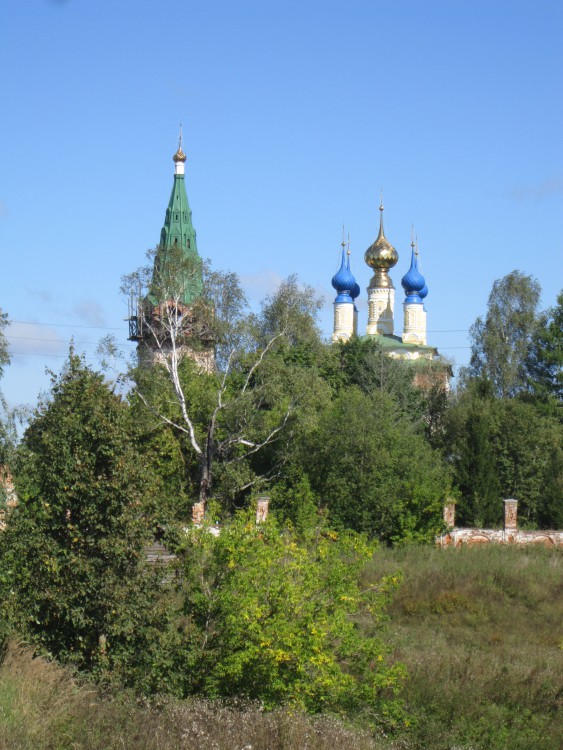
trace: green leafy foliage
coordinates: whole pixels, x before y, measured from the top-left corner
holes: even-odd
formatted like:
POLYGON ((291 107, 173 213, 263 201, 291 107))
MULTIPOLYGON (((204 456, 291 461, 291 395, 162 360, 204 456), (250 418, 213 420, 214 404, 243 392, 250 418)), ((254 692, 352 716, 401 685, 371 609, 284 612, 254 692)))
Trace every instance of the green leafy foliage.
POLYGON ((300 457, 314 489, 322 505, 327 507, 331 520, 343 527, 352 528, 388 542, 430 540, 441 529, 443 504, 449 488, 449 474, 438 453, 432 450, 421 433, 408 420, 398 418, 396 401, 386 393, 375 392, 369 395, 352 386, 336 398, 330 408, 321 415, 318 430, 312 434, 300 457))
POLYGON ((560 528, 563 523, 561 504, 563 477, 563 431, 560 421, 522 399, 495 399, 486 383, 476 381, 467 389, 460 393, 447 414, 443 449, 454 470, 454 483, 461 495, 457 511, 458 520, 461 525, 492 526, 500 524, 502 516, 502 498, 515 497, 519 502, 519 521, 528 527, 560 528))
POLYGON ((515 270, 495 282, 489 296, 487 313, 485 319, 478 318, 470 329, 470 336, 472 344, 471 359, 467 374, 471 377, 483 377, 492 383, 495 395, 502 397, 512 397, 526 390, 528 382, 527 364, 532 343, 538 324, 538 308, 541 291, 539 283, 532 277, 515 270))
MULTIPOLYGON (((0 392, 0 466, 5 465, 10 459, 16 440, 15 415, 13 410, 10 410, 2 392, 0 392)), ((5 366, 9 364, 10 358, 8 343, 5 333, 5 329, 9 324, 8 315, 2 312, 0 307, 0 379, 2 378, 5 366)), ((0 501, 4 500, 4 489, 0 484, 0 501)))
POLYGON ((366 394, 378 393, 386 393, 395 399, 398 412, 403 415, 408 414, 410 418, 417 419, 423 414, 424 393, 413 384, 413 368, 406 362, 392 358, 386 354, 379 343, 372 338, 363 338, 354 337, 348 341, 335 344, 329 350, 334 360, 332 381, 339 393, 354 385, 366 394))
POLYGON ((557 296, 557 304, 542 316, 536 329, 529 358, 529 381, 532 392, 544 400, 554 400, 560 412, 563 399, 563 290, 557 296))
POLYGON ((10 357, 8 344, 5 333, 5 328, 9 325, 8 314, 3 312, 0 307, 0 378, 3 376, 4 368, 10 361, 10 357))
POLYGON ((473 384, 472 388, 462 394, 450 408, 446 416, 446 425, 443 437, 443 449, 454 469, 454 482, 461 496, 456 509, 457 525, 483 527, 496 526, 502 519, 502 490, 498 475, 495 456, 491 449, 491 437, 498 427, 492 411, 496 402, 486 385, 484 393, 479 393, 478 384, 473 384))
POLYGON ((179 552, 182 562, 181 610, 184 620, 179 666, 184 679, 184 694, 203 694, 211 697, 242 696, 262 701, 266 707, 287 703, 315 712, 327 710, 333 712, 384 711, 389 717, 401 715, 395 695, 401 682, 402 668, 388 665, 387 649, 379 632, 384 609, 399 581, 396 575, 362 587, 360 573, 375 549, 365 538, 350 532, 337 533, 320 529, 302 537, 287 527, 279 528, 272 520, 258 528, 251 517, 241 513, 215 537, 205 529, 191 531, 179 552))
POLYGON ((53 654, 81 666, 91 667, 100 662, 133 658, 149 628, 155 589, 153 575, 147 571, 142 548, 151 531, 146 512, 149 491, 154 490, 147 468, 138 459, 132 445, 133 435, 126 405, 110 391, 99 374, 92 371, 71 351, 66 368, 58 378, 53 376, 51 396, 41 404, 25 434, 17 458, 15 480, 19 503, 9 516, 0 554, 0 584, 4 615, 12 619, 20 630, 53 654))
MULTIPOLYGON (((141 312, 153 332, 149 342, 153 348, 159 342, 157 365, 149 369, 143 362, 130 373, 133 386, 132 402, 137 413, 145 408, 145 416, 141 416, 147 438, 144 444, 150 456, 160 453, 160 475, 166 478, 167 487, 172 487, 180 456, 184 465, 184 485, 176 489, 183 496, 197 497, 201 501, 220 500, 227 511, 244 500, 245 493, 270 481, 285 461, 294 432, 316 406, 322 388, 319 377, 307 370, 307 353, 322 348, 315 317, 320 304, 310 288, 300 288, 295 277, 287 279, 273 295, 264 301, 260 315, 247 313, 245 299, 235 275, 213 272, 207 267, 204 292, 207 311, 214 310, 209 322, 215 353, 215 369, 207 373, 190 357, 179 354, 179 349, 187 343, 192 348, 193 333, 183 321, 188 315, 161 315, 157 323, 149 309, 141 305, 141 312), (165 435, 169 450, 163 454, 158 435, 165 435), (177 433, 178 449, 174 450, 170 440, 171 430, 177 433)), ((174 290, 164 277, 159 293, 162 307, 177 310, 168 298, 174 290)), ((146 268, 124 281, 126 289, 133 283, 155 283, 146 268)))

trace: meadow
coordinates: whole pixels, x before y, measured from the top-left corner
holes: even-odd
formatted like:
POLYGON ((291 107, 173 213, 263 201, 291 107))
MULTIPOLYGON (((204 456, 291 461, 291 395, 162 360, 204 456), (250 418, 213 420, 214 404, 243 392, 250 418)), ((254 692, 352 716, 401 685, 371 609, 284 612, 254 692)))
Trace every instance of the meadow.
POLYGON ((440 550, 432 547, 407 546, 395 549, 380 549, 364 571, 365 583, 401 570, 404 580, 388 612, 387 635, 394 645, 393 658, 406 666, 408 674, 403 690, 409 723, 387 736, 373 736, 368 727, 347 726, 332 716, 309 716, 286 709, 264 712, 259 705, 196 700, 143 699, 130 693, 106 692, 84 678, 42 658, 34 658, 31 649, 10 639, 5 646, 0 673, 0 750, 254 750, 507 750, 559 750, 563 745, 563 555, 557 550, 496 547, 440 550))

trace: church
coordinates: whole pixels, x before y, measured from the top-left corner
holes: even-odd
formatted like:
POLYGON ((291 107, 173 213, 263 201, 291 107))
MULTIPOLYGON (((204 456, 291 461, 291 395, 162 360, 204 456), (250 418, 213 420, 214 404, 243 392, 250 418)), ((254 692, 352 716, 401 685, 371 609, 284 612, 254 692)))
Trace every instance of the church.
POLYGON ((174 165, 174 179, 162 229, 154 258, 152 274, 147 293, 143 296, 140 291, 129 303, 129 340, 137 342, 139 359, 146 364, 163 363, 166 358, 188 356, 195 360, 203 371, 212 372, 215 366, 213 336, 211 332, 213 312, 203 299, 203 263, 197 249, 197 241, 185 185, 185 168, 186 156, 182 148, 182 133, 180 132, 178 149, 172 158, 174 165))
MULTIPOLYGON (((403 307, 403 337, 395 335, 394 315, 395 297, 395 288, 389 272, 398 262, 398 253, 385 236, 383 220, 384 207, 381 199, 380 206, 380 223, 378 236, 365 252, 365 262, 374 272, 367 289, 368 299, 368 317, 365 337, 373 337, 389 356, 408 360, 434 360, 438 355, 437 348, 427 345, 425 299, 428 293, 426 282, 419 268, 419 252, 413 236, 411 244, 411 264, 401 281, 405 296, 403 307)), ((332 279, 332 285, 337 293, 334 303, 334 318, 332 342, 345 341, 358 334, 358 312, 355 302, 360 294, 360 288, 351 272, 350 263, 350 252, 343 240, 340 268, 332 279)))
MULTIPOLYGON (((180 356, 187 354, 196 360, 205 371, 214 369, 213 340, 203 334, 194 338, 194 333, 204 317, 202 261, 197 249, 196 235, 187 196, 184 177, 186 157, 182 149, 182 133, 174 157, 174 181, 154 261, 152 281, 145 297, 131 304, 129 319, 129 339, 137 342, 145 358, 156 362, 169 355, 172 347, 178 348, 180 356), (200 345, 194 349, 193 339, 198 337, 200 345), (191 344, 182 343, 182 338, 191 340, 191 344)), ((403 303, 403 336, 396 335, 394 322, 395 288, 389 272, 398 262, 398 253, 385 236, 383 220, 384 207, 381 199, 379 235, 365 252, 365 262, 374 271, 368 287, 368 316, 365 337, 375 340, 390 357, 402 359, 424 365, 438 358, 438 350, 427 344, 425 298, 429 292, 419 266, 419 252, 413 236, 410 267, 400 281, 406 296, 403 303)), ((356 301, 361 291, 351 271, 349 250, 343 240, 340 267, 332 279, 332 285, 337 293, 334 303, 333 343, 345 341, 358 334, 358 312, 356 301)), ((422 370, 415 377, 423 381, 422 370)))

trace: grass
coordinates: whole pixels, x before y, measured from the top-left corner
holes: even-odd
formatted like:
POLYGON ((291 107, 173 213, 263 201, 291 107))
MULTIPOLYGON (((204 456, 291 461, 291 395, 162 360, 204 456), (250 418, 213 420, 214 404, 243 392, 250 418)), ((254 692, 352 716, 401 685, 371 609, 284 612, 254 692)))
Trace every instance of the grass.
POLYGON ((411 729, 402 739, 404 749, 421 750, 560 750, 563 745, 563 554, 556 550, 491 546, 483 548, 445 549, 407 547, 395 550, 382 550, 374 559, 367 573, 371 580, 400 569, 404 575, 404 582, 390 609, 390 629, 395 649, 395 658, 406 665, 409 676, 404 695, 412 720, 411 729))
POLYGON ((0 750, 327 750, 559 750, 563 745, 563 555, 556 550, 489 547, 454 549, 411 547, 379 551, 365 572, 366 583, 401 569, 404 581, 389 611, 388 637, 393 641, 395 659, 405 664, 410 675, 403 690, 411 725, 396 737, 374 739, 366 732, 350 728, 329 717, 310 717, 282 710, 264 714, 257 705, 236 706, 202 700, 178 701, 167 698, 143 703, 130 694, 102 695, 98 689, 57 665, 32 656, 31 650, 11 642, 0 666, 0 750))
POLYGON ((256 705, 228 705, 224 703, 200 700, 180 701, 169 699, 157 699, 151 702, 136 700, 132 695, 104 696, 95 688, 66 669, 40 658, 34 658, 31 649, 10 642, 0 668, 0 750, 327 750, 377 750, 377 746, 368 732, 346 727, 330 717, 311 717, 282 710, 265 713, 256 705))

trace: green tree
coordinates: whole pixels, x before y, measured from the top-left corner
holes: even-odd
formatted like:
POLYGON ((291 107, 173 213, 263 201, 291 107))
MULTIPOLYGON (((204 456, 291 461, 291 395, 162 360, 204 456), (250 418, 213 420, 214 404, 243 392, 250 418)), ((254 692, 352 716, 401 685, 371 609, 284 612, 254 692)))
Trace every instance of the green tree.
MULTIPOLYGON (((3 394, 0 391, 0 465, 4 465, 8 459, 9 455, 14 444, 14 423, 3 394)), ((8 344, 5 333, 5 330, 9 323, 7 314, 2 312, 0 307, 0 379, 2 378, 5 366, 10 363, 10 358, 8 344)))
POLYGON ((529 360, 529 384, 533 393, 544 399, 553 399, 560 407, 563 400, 563 290, 558 295, 556 305, 541 316, 534 335, 529 360))
POLYGON ((471 349, 471 360, 464 377, 480 377, 492 381, 495 395, 502 398, 515 396, 527 389, 529 377, 527 367, 532 343, 538 324, 538 308, 541 291, 539 283, 532 277, 515 270, 501 279, 494 282, 488 301, 488 307, 485 319, 479 317, 470 329, 471 349))
POLYGON ((300 288, 294 276, 281 284, 277 292, 265 301, 259 314, 249 313, 237 278, 232 274, 206 273, 203 296, 197 309, 187 310, 181 306, 182 287, 175 280, 186 278, 187 272, 172 272, 169 264, 166 276, 157 284, 156 270, 144 269, 125 280, 124 288, 140 285, 141 290, 150 288, 151 298, 160 300, 158 321, 154 316, 154 306, 139 305, 143 326, 152 333, 144 342, 158 351, 157 366, 150 369, 142 365, 132 372, 133 400, 139 401, 161 424, 173 429, 181 438, 189 491, 205 504, 213 496, 231 502, 245 492, 269 481, 278 471, 287 451, 277 451, 274 463, 262 461, 262 454, 275 443, 290 443, 292 431, 307 407, 312 385, 310 372, 305 374, 302 361, 289 352, 320 346, 320 336, 315 320, 320 304, 310 287, 300 288), (215 352, 215 367, 205 371, 186 355, 187 350, 196 350, 200 340, 212 341, 215 352), (162 387, 153 387, 157 380, 162 387))
POLYGON ((147 571, 142 547, 152 532, 146 510, 151 483, 147 470, 134 451, 127 406, 107 386, 100 375, 92 371, 71 351, 68 362, 60 377, 53 376, 50 396, 40 405, 25 434, 17 455, 15 480, 19 503, 9 516, 0 554, 0 579, 4 611, 25 635, 40 643, 51 653, 85 668, 102 663, 132 662, 141 657, 143 634, 149 629, 155 600, 153 574, 147 571))
POLYGON ((444 438, 444 454, 452 466, 454 473, 454 484, 460 492, 457 517, 462 525, 495 525, 500 523, 502 516, 502 498, 514 497, 519 501, 519 518, 522 524, 532 527, 557 527, 561 522, 561 488, 563 484, 563 428, 559 420, 539 410, 535 404, 521 399, 498 399, 491 394, 491 383, 475 381, 467 390, 459 394, 448 413, 444 438))
POLYGON ((491 440, 497 429, 494 411, 496 401, 491 392, 492 388, 488 381, 474 381, 467 390, 462 392, 450 406, 445 419, 445 428, 441 438, 444 455, 454 470, 454 483, 460 495, 460 501, 456 509, 456 521, 459 526, 496 526, 502 518, 502 492, 498 474, 496 457, 492 450, 491 440))
POLYGON ((267 708, 289 703, 312 712, 327 711, 342 713, 377 711, 380 715, 397 716, 401 713, 396 697, 403 668, 388 663, 389 650, 382 637, 381 626, 385 607, 399 580, 397 576, 384 579, 369 587, 361 584, 361 571, 375 549, 366 539, 350 532, 337 533, 320 527, 302 538, 289 528, 278 528, 272 520, 258 527, 250 516, 240 513, 216 538, 205 529, 193 531, 179 550, 182 568, 183 625, 182 648, 176 655, 176 668, 184 677, 184 694, 238 697, 242 696, 262 701, 267 708))
POLYGON ((333 368, 332 381, 339 392, 352 386, 358 387, 366 394, 378 392, 387 394, 393 397, 401 414, 417 419, 421 417, 423 410, 424 393, 413 385, 414 369, 405 361, 396 359, 387 355, 379 343, 372 338, 352 337, 349 341, 337 343, 331 347, 333 358, 333 368))
POLYGON ((10 362, 9 348, 5 333, 5 328, 9 325, 8 314, 2 312, 0 307, 0 379, 3 375, 5 366, 10 362))
POLYGON ((387 542, 431 540, 441 528, 443 504, 449 488, 449 474, 438 453, 430 448, 422 433, 408 420, 399 416, 396 401, 386 393, 365 394, 355 387, 348 387, 320 417, 318 430, 314 432, 301 450, 302 465, 321 504, 327 507, 331 520, 339 525, 369 534, 387 542))
POLYGON ((503 498, 513 497, 519 500, 518 516, 522 524, 534 528, 540 526, 557 528, 561 520, 561 488, 563 484, 563 425, 550 415, 542 413, 532 404, 517 400, 504 400, 496 403, 496 429, 492 437, 490 447, 496 459, 496 467, 503 498))
MULTIPOLYGON (((19 415, 23 415, 23 410, 10 408, 1 390, 0 393, 0 479, 0 516, 3 521, 6 510, 6 502, 8 498, 4 481, 9 477, 9 467, 11 463, 17 440, 16 422, 19 415)), ((9 322, 7 314, 2 312, 0 307, 0 380, 3 376, 5 366, 9 364, 10 360, 9 347, 5 332, 9 322)))

